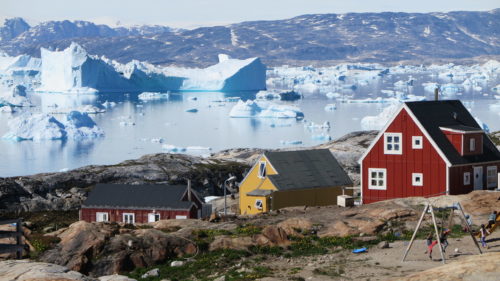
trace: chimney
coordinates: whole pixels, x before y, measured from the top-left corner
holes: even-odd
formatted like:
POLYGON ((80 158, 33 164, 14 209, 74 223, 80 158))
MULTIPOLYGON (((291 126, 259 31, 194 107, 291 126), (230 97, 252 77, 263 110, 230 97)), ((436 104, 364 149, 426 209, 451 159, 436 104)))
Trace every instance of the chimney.
POLYGON ((439 100, 439 89, 436 87, 434 91, 434 100, 437 101, 439 100))
POLYGON ((190 201, 191 203, 192 199, 191 184, 191 180, 188 179, 187 192, 188 197, 188 201, 190 201))

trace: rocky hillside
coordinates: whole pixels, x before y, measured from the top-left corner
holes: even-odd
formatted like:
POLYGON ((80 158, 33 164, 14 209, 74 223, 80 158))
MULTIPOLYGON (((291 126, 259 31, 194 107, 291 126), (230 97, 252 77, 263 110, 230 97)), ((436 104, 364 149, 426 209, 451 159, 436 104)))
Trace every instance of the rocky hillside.
POLYGON ((0 48, 11 54, 25 53, 38 56, 40 47, 63 49, 67 47, 71 41, 76 41, 92 54, 103 55, 121 62, 127 62, 133 59, 150 62, 154 64, 172 64, 190 66, 205 66, 217 62, 217 54, 225 53, 237 58, 260 57, 269 65, 316 63, 347 61, 352 62, 395 62, 405 60, 411 60, 416 62, 461 59, 468 59, 480 56, 498 57, 500 53, 500 30, 498 26, 500 9, 483 12, 416 13, 398 13, 394 12, 374 13, 320 14, 304 15, 284 20, 243 22, 225 26, 204 27, 191 30, 172 30, 167 27, 151 26, 128 28, 116 28, 80 21, 49 21, 30 27, 21 19, 13 19, 5 23, 4 27, 0 28, 0 48))
MULTIPOLYGON (((242 180, 246 172, 263 150, 259 149, 234 149, 216 153, 212 157, 206 158, 177 154, 159 154, 147 155, 135 160, 129 160, 115 165, 93 166, 87 166, 66 172, 50 173, 19 177, 0 178, 0 213, 25 211, 30 212, 45 210, 68 210, 78 208, 86 197, 89 190, 97 183, 125 183, 129 184, 156 183, 185 184, 188 178, 192 180, 194 188, 204 196, 213 195, 220 195, 222 191, 221 186, 224 180, 228 178, 230 174, 237 176, 238 180, 242 180)), ((359 183, 359 167, 357 160, 375 136, 377 131, 367 131, 365 132, 354 132, 332 142, 322 145, 316 148, 329 148, 348 172, 355 182, 359 183)))

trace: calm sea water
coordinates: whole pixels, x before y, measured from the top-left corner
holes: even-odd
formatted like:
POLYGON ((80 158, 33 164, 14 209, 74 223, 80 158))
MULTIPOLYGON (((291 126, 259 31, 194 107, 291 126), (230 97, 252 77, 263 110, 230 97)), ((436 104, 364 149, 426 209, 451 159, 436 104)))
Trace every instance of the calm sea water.
MULTIPOLYGON (((105 113, 90 115, 105 132, 105 138, 83 141, 46 141, 36 142, 30 141, 16 142, 0 139, 0 176, 14 176, 71 169, 92 164, 111 164, 130 159, 137 158, 145 154, 164 152, 161 145, 168 144, 181 147, 192 146, 211 147, 211 151, 194 151, 189 153, 204 155, 227 148, 277 148, 294 145, 283 145, 280 141, 301 141, 304 147, 320 144, 325 141, 314 140, 312 136, 326 132, 334 139, 353 131, 361 130, 360 120, 365 116, 378 114, 387 104, 357 104, 337 103, 337 111, 324 111, 325 104, 336 103, 323 96, 313 96, 293 102, 276 102, 283 104, 292 104, 301 108, 305 115, 305 120, 317 123, 330 122, 332 128, 327 131, 317 130, 312 131, 304 126, 304 122, 290 119, 261 119, 229 118, 229 112, 236 102, 232 101, 220 102, 229 97, 240 97, 244 99, 255 99, 255 93, 188 92, 172 94, 168 100, 144 102, 137 99, 137 94, 66 95, 62 94, 33 94, 32 99, 39 105, 31 110, 37 112, 47 112, 51 110, 50 106, 56 103, 61 107, 73 107, 88 104, 101 104, 106 101, 114 101, 118 105, 105 113), (120 126, 121 121, 135 122, 135 126, 120 126), (163 138, 165 143, 151 142, 152 138, 163 138), (198 113, 190 113, 185 111, 194 108, 198 109, 198 113)), ((474 116, 478 117, 493 130, 500 130, 500 115, 495 111, 490 110, 489 105, 498 102, 490 97, 470 95, 466 98, 461 97, 474 116)), ((10 114, 0 114, 0 136, 8 131, 7 122, 10 114)), ((374 89, 361 89, 365 94, 357 97, 368 97, 374 89)))

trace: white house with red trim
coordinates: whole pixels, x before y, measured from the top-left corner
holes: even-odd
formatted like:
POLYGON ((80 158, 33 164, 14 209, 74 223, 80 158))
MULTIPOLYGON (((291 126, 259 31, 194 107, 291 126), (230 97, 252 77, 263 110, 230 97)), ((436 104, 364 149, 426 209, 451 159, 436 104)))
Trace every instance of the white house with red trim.
POLYGON ((364 204, 388 199, 418 196, 436 196, 446 194, 464 194, 474 190, 493 189, 498 187, 498 172, 500 168, 500 153, 489 137, 481 128, 470 113, 459 100, 406 102, 399 108, 391 119, 376 137, 359 161, 361 173, 361 197, 364 204))

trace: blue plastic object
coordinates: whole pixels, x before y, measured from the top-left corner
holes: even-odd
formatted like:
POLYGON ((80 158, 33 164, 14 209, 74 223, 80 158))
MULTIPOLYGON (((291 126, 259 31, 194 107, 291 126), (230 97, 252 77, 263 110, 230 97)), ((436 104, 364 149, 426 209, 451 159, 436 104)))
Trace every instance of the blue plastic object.
POLYGON ((367 248, 358 248, 360 249, 355 249, 351 252, 354 253, 362 253, 367 251, 367 248))

